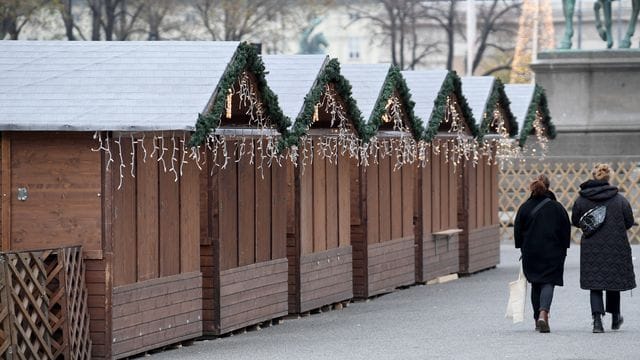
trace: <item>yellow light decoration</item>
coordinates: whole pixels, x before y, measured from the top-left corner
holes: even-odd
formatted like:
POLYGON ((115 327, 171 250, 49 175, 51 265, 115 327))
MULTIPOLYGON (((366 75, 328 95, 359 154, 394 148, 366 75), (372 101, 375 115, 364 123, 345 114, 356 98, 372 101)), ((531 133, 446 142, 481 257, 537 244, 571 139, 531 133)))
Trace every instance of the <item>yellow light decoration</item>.
POLYGON ((226 98, 226 107, 225 105, 226 111, 226 119, 231 119, 232 115, 232 102, 233 92, 231 88, 227 90, 229 91, 228 92, 226 98))

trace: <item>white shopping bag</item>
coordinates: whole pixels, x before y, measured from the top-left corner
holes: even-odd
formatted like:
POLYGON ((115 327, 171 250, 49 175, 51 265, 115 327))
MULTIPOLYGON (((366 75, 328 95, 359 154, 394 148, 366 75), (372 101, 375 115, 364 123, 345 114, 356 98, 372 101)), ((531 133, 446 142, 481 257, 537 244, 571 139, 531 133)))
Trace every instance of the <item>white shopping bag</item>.
POLYGON ((513 319, 513 323, 518 323, 523 321, 524 317, 527 288, 527 281, 525 277, 521 265, 518 280, 509 283, 509 297, 505 317, 513 319))

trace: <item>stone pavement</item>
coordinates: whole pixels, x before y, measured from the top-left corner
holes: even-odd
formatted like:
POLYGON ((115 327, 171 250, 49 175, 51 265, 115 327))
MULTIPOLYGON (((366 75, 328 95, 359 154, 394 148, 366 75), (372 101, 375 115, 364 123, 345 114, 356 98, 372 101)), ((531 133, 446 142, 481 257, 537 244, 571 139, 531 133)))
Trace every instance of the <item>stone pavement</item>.
MULTIPOLYGON (((315 315, 299 319, 285 320, 283 324, 260 330, 215 340, 197 341, 192 345, 151 355, 152 359, 360 359, 613 359, 640 359, 640 291, 624 292, 621 298, 625 323, 619 332, 610 331, 610 316, 605 317, 605 334, 592 334, 588 292, 579 288, 579 245, 570 249, 565 270, 565 287, 556 288, 550 318, 551 334, 534 333, 531 307, 527 306, 525 323, 513 324, 503 317, 508 294, 507 283, 517 278, 519 252, 509 246, 502 246, 502 263, 496 268, 444 284, 416 286, 364 302, 351 303, 348 308, 315 315)), ((640 259, 635 259, 636 274, 640 274, 640 259)), ((634 255, 640 254, 640 246, 634 246, 634 255)))

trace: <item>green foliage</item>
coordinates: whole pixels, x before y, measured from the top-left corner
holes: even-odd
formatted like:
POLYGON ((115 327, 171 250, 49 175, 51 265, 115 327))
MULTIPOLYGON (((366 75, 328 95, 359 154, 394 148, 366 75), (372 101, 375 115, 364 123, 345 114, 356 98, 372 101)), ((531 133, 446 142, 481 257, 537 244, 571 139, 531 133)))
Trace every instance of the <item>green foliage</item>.
POLYGON ((394 91, 397 91, 404 106, 409 120, 410 129, 415 140, 420 140, 424 130, 421 119, 415 115, 414 110, 415 102, 411 100, 411 95, 404 78, 401 74, 399 68, 395 66, 391 66, 385 79, 382 90, 375 105, 368 123, 371 136, 374 135, 382 124, 382 117, 386 111, 385 107, 389 98, 393 95, 394 91))
POLYGON ((327 84, 333 84, 337 93, 343 100, 346 106, 347 117, 351 120, 356 132, 356 136, 365 141, 369 140, 371 136, 370 131, 366 125, 361 113, 352 96, 351 87, 348 81, 340 73, 340 65, 337 59, 330 59, 325 65, 320 73, 314 86, 311 90, 305 97, 302 111, 295 121, 292 129, 286 141, 286 146, 299 145, 299 141, 302 136, 306 135, 311 125, 315 105, 319 102, 327 84))
POLYGON ((494 81, 492 89, 484 111, 487 115, 487 117, 483 118, 480 131, 480 138, 489 133, 490 124, 493 117, 493 112, 497 104, 501 104, 505 114, 509 129, 509 136, 514 137, 518 131, 518 125, 514 116, 510 108, 510 101, 506 95, 503 82, 497 78, 494 81))
POLYGON ((524 120, 523 127, 520 133, 519 145, 523 148, 529 135, 534 133, 533 123, 536 117, 536 110, 540 111, 542 115, 542 124, 545 126, 547 135, 550 139, 554 139, 557 136, 554 124, 552 123, 545 92, 543 88, 536 84, 534 89, 534 93, 526 115, 524 120))
POLYGON ((190 140, 190 146, 198 146, 204 143, 208 134, 220 125, 221 118, 225 110, 225 100, 227 91, 238 79, 244 70, 254 74, 266 114, 271 120, 274 127, 285 137, 290 123, 287 117, 285 117, 279 106, 277 96, 268 86, 265 77, 265 70, 264 65, 259 55, 253 46, 243 41, 239 46, 231 61, 228 65, 214 93, 214 97, 210 110, 205 114, 199 114, 196 124, 196 129, 190 140))
POLYGON ((434 107, 427 127, 424 132, 423 139, 430 142, 437 134, 440 126, 445 117, 446 110, 447 98, 451 94, 455 95, 462 113, 460 116, 464 118, 466 124, 470 131, 472 136, 477 137, 479 133, 472 112, 462 91, 460 78, 455 71, 450 71, 443 82, 442 86, 434 102, 434 107))

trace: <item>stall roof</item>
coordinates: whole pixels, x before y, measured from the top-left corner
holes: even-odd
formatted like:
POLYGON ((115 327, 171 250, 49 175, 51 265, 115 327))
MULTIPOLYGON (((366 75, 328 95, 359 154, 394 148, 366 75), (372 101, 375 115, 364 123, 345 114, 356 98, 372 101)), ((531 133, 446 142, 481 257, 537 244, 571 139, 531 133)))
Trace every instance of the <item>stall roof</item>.
POLYGON ((312 88, 324 66, 328 60, 328 56, 324 55, 264 55, 262 57, 266 70, 266 79, 270 87, 278 97, 278 101, 285 116, 293 120, 297 119, 303 109, 304 101, 306 96, 312 88))
POLYGON ((460 79, 455 72, 444 70, 423 70, 419 71, 401 71, 404 77, 408 86, 411 91, 415 105, 414 110, 417 116, 423 119, 429 119, 429 124, 424 124, 425 130, 425 137, 428 141, 435 135, 444 115, 444 109, 446 98, 450 93, 454 93, 457 98, 465 120, 473 136, 477 136, 478 130, 472 113, 462 92, 461 88, 460 79))
POLYGON ((518 124, 519 131, 522 130, 529 107, 532 103, 535 86, 534 84, 505 84, 505 91, 511 103, 511 108, 518 124))
POLYGON ((509 127, 509 136, 515 136, 518 130, 518 126, 511 110, 509 98, 505 95, 504 86, 500 80, 490 76, 470 76, 461 78, 462 84, 462 90, 470 106, 474 116, 483 135, 488 131, 489 125, 489 117, 485 118, 485 114, 491 114, 495 106, 498 102, 502 105, 509 127))
POLYGON ((311 123, 314 106, 320 99, 326 84, 333 83, 336 88, 336 92, 344 99, 345 110, 353 124, 357 136, 362 139, 368 139, 369 132, 358 107, 352 95, 351 85, 341 73, 341 67, 337 59, 329 59, 325 56, 299 55, 290 56, 282 55, 263 56, 263 60, 267 72, 266 79, 272 89, 278 98, 285 115, 291 118, 292 122, 290 129, 288 144, 296 143, 300 137, 307 133, 311 123))
POLYGON ((348 64, 342 66, 342 73, 349 81, 352 86, 352 93, 365 120, 368 124, 372 133, 376 132, 382 123, 382 115, 384 114, 388 99, 396 92, 403 104, 410 130, 414 138, 420 139, 424 130, 421 119, 415 115, 414 108, 415 104, 411 97, 410 91, 403 76, 398 68, 389 64, 348 64))
POLYGON ((467 100, 473 114, 474 118, 477 122, 481 122, 484 117, 484 115, 489 98, 491 94, 494 82, 494 78, 490 76, 466 76, 468 77, 461 77, 463 93, 467 100))
POLYGON ((342 75, 348 80, 352 87, 352 96, 356 101, 364 119, 370 123, 372 114, 375 106, 378 100, 386 80, 390 68, 390 64, 344 64, 341 68, 342 75))
POLYGON ((556 135, 555 127, 552 123, 545 92, 543 88, 536 84, 507 84, 505 87, 505 92, 511 102, 511 107, 518 123, 519 131, 519 145, 523 147, 528 136, 534 132, 533 123, 535 119, 536 111, 540 112, 542 116, 542 123, 546 128, 547 134, 550 139, 554 139, 556 135))
POLYGON ((97 131, 101 130, 124 131, 193 130, 199 113, 204 112, 224 72, 238 47, 239 42, 142 41, 112 42, 20 41, 0 41, 0 130, 57 131, 97 131))

